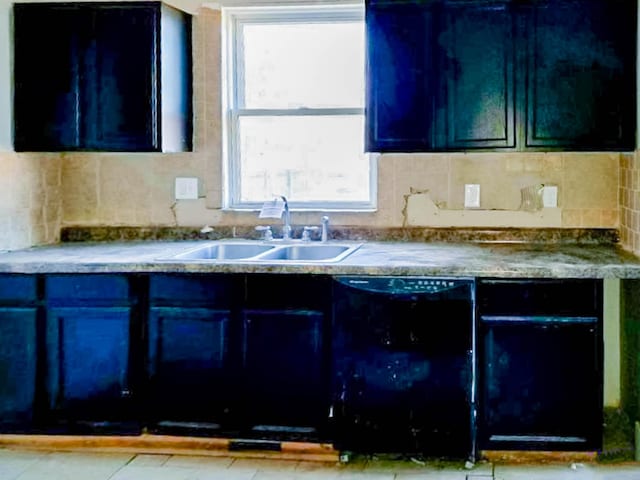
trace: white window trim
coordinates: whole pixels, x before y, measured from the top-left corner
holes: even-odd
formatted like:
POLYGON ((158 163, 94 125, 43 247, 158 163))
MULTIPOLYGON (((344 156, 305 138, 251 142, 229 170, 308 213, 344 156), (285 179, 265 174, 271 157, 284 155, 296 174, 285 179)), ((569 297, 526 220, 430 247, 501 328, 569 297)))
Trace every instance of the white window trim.
MULTIPOLYGON (((259 210, 263 202, 240 202, 238 197, 240 192, 240 177, 237 147, 239 143, 236 126, 241 115, 263 116, 286 115, 330 115, 334 114, 351 115, 364 115, 364 108, 316 108, 284 109, 247 109, 237 107, 243 104, 236 86, 242 71, 235 67, 243 52, 240 37, 236 33, 243 24, 252 23, 313 22, 364 20, 364 8, 362 4, 301 5, 281 4, 266 6, 223 7, 222 11, 223 31, 222 41, 223 117, 223 179, 224 185, 223 206, 224 210, 259 210)), ((369 159, 369 184, 370 200, 359 202, 289 202, 291 209, 299 211, 324 211, 369 212, 375 211, 377 207, 377 154, 367 154, 369 159)), ((272 194, 278 195, 279 191, 272 194)))

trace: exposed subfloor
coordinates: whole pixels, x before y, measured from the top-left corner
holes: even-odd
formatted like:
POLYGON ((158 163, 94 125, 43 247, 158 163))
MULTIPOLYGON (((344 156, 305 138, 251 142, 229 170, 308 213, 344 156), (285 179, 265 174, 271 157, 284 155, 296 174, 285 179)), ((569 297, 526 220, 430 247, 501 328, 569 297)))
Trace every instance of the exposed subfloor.
POLYGON ((318 480, 341 479, 390 480, 607 480, 640 480, 640 464, 598 465, 594 464, 516 465, 480 463, 470 470, 465 470, 463 464, 428 462, 424 465, 409 460, 359 457, 344 465, 284 460, 263 460, 242 458, 112 453, 51 452, 5 449, 0 449, 0 480, 318 480))

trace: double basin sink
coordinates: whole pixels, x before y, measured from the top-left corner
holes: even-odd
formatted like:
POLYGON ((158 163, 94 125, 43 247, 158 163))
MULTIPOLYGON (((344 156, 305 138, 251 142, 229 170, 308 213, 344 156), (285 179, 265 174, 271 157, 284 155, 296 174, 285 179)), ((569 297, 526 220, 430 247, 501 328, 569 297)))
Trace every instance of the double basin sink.
POLYGON ((341 261, 360 247, 362 244, 348 245, 343 244, 307 243, 286 243, 281 245, 262 242, 215 241, 173 256, 169 260, 196 261, 237 261, 291 263, 302 262, 314 262, 329 263, 341 261))

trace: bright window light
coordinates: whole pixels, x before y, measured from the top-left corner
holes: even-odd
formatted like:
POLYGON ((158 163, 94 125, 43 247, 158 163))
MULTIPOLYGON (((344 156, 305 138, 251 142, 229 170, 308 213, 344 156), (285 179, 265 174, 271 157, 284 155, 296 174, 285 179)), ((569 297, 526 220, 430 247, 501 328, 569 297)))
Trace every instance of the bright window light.
POLYGON ((364 153, 364 24, 362 7, 284 7, 231 9, 225 10, 226 42, 226 112, 225 121, 227 169, 227 205, 232 208, 255 208, 276 195, 285 195, 293 208, 368 210, 375 208, 375 171, 369 154, 364 153))

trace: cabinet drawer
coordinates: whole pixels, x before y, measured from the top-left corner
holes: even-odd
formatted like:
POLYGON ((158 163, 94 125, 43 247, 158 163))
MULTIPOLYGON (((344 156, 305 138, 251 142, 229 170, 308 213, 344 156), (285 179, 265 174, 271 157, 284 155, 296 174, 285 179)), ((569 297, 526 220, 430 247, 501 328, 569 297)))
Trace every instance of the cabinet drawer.
POLYGON ((115 301, 122 302, 129 300, 129 288, 127 276, 121 275, 106 275, 85 274, 81 275, 53 275, 46 277, 45 284, 46 299, 51 304, 71 305, 81 303, 89 303, 94 306, 111 303, 115 301))
POLYGON ((153 275, 150 279, 149 292, 150 304, 155 305, 180 305, 188 302, 190 306, 202 305, 221 307, 228 307, 232 302, 233 285, 236 277, 229 275, 153 275))
POLYGON ((602 301, 602 281, 589 279, 573 280, 560 279, 546 280, 497 280, 484 280, 479 282, 477 298, 481 315, 542 315, 565 316, 600 316, 602 301))
POLYGON ((313 275, 248 275, 246 282, 246 305, 250 308, 263 309, 314 309, 322 311, 329 307, 331 299, 331 285, 328 277, 313 275))
POLYGON ((28 303, 33 302, 37 299, 36 275, 31 275, 10 274, 6 275, 0 275, 0 303, 28 303))

